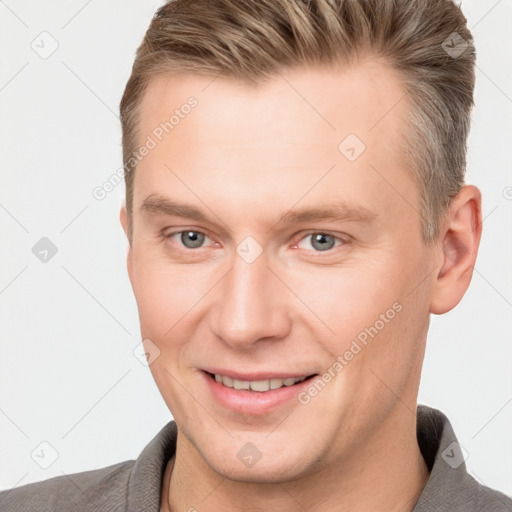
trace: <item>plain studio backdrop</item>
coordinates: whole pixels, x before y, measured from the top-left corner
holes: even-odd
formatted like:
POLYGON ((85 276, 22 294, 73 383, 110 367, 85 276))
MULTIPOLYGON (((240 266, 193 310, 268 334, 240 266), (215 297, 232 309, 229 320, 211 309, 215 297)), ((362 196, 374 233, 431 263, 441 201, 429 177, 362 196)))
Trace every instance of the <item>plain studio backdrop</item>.
MULTIPOLYGON (((136 357, 140 336, 137 310, 126 270, 127 243, 118 219, 125 184, 118 184, 101 199, 93 194, 122 167, 118 105, 138 46, 159 1, 83 0, 43 2, 9 0, 0 2, 1 65, 0 84, 1 119, 0 130, 2 168, 0 188, 0 301, 1 315, 0 490, 64 474, 98 468, 136 457, 171 416, 146 366, 136 357)), ((442 317, 432 317, 419 402, 439 408, 449 416, 466 457, 469 470, 482 483, 512 495, 512 324, 512 200, 511 151, 512 87, 510 34, 512 1, 467 0, 461 3, 474 35, 478 55, 476 101, 469 150, 467 181, 480 187, 483 193, 484 235, 471 287, 459 307, 442 317)))

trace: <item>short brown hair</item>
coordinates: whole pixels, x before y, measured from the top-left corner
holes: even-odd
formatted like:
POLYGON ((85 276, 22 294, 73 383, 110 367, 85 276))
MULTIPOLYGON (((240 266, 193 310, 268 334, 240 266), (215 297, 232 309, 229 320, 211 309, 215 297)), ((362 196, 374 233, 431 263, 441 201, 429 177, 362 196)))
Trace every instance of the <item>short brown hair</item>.
POLYGON ((138 145, 138 111, 145 89, 152 77, 183 72, 204 76, 231 78, 255 85, 271 78, 281 71, 303 65, 346 63, 360 50, 384 59, 398 74, 410 105, 410 114, 404 132, 405 150, 409 156, 411 169, 420 189, 423 239, 427 241, 435 239, 439 231, 439 223, 451 199, 457 194, 464 182, 467 140, 473 103, 475 51, 471 34, 461 10, 450 0, 171 0, 156 12, 140 46, 120 106, 122 129, 123 156, 130 241, 133 233, 132 213, 134 173, 136 166, 130 159, 138 145))

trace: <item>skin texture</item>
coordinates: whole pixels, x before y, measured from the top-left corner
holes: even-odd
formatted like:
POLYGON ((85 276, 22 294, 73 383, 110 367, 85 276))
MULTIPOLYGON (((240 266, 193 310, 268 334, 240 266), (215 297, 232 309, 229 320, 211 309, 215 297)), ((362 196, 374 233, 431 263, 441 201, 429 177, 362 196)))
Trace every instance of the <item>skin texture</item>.
MULTIPOLYGON (((412 510, 429 475, 416 441, 416 401, 430 313, 443 314, 459 303, 470 281, 481 232, 480 194, 476 188, 466 185, 452 202, 437 240, 427 245, 422 241, 418 190, 400 146, 401 130, 409 107, 397 77, 383 62, 367 59, 349 66, 304 68, 288 71, 256 89, 234 81, 185 75, 153 78, 141 103, 140 142, 192 95, 199 103, 139 164, 135 177, 132 243, 128 252, 128 271, 139 309, 142 336, 160 351, 149 368, 178 426, 177 454, 166 472, 162 496, 162 510, 248 510, 315 511, 412 510), (377 325, 378 333, 306 404, 294 399, 265 414, 253 415, 226 409, 212 397, 202 368, 231 369, 238 372, 285 372, 295 375, 324 374, 366 328, 377 325), (143 211, 144 200, 157 196, 198 208, 207 219, 143 211), (343 202, 347 215, 315 220, 291 215, 290 211, 326 209, 343 202), (348 134, 356 134, 367 148, 352 162, 337 147, 348 134), (252 263, 245 262, 236 249, 250 235, 263 250, 252 263), (261 452, 261 459, 251 468, 242 463, 236 453, 249 442, 261 452), (179 231, 196 231, 207 234, 203 247, 191 249, 182 244, 179 231), (321 252, 310 243, 313 232, 335 236, 335 247, 321 252), (394 306, 400 310, 381 328, 376 322, 394 306)), ((129 218, 123 206, 120 219, 126 233, 129 218)))

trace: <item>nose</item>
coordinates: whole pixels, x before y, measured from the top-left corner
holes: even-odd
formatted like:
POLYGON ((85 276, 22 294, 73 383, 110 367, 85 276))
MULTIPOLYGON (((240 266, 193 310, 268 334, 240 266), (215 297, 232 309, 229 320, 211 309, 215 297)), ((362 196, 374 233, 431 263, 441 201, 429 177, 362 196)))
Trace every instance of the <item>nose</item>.
POLYGON ((266 258, 262 255, 255 261, 248 263, 235 254, 231 270, 217 287, 216 300, 216 306, 211 316, 211 327, 214 333, 232 348, 249 348, 255 345, 258 341, 283 339, 289 332, 291 327, 290 307, 285 303, 288 299, 279 281, 268 267, 266 258))

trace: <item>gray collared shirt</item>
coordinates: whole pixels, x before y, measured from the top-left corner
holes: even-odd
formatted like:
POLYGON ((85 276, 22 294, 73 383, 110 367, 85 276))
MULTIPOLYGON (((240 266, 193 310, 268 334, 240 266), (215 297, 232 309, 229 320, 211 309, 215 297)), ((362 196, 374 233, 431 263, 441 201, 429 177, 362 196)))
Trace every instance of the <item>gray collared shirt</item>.
MULTIPOLYGON (((72 512, 131 511, 159 512, 162 482, 167 462, 175 454, 177 433, 176 424, 171 420, 143 450, 137 460, 124 462, 100 469, 56 477, 43 481, 0 492, 0 512, 6 512, 72 512)), ((462 453, 448 419, 440 411, 424 406, 418 406, 417 439, 423 456, 431 472, 430 476, 413 512, 512 512, 512 499, 501 493, 480 484, 467 472, 462 453)))

